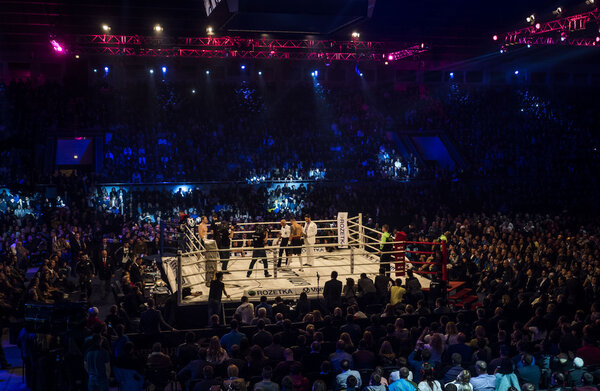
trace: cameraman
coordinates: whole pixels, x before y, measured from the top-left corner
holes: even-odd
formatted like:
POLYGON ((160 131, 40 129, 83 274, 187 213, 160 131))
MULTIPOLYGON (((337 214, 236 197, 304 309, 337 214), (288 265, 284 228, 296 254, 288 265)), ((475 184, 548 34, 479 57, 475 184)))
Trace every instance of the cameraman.
POLYGON ((271 277, 268 271, 268 264, 266 254, 265 246, 267 242, 268 234, 268 229, 263 225, 256 225, 255 229, 251 236, 253 245, 252 260, 250 264, 249 269, 246 276, 249 277, 251 276, 253 268, 259 257, 262 261, 264 266, 264 273, 265 277, 271 277))

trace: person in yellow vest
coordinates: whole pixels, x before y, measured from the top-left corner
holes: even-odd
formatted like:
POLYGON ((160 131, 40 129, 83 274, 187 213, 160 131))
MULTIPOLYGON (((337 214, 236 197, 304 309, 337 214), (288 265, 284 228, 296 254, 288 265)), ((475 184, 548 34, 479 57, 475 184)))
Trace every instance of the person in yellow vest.
POLYGON ((382 232, 380 243, 380 249, 379 253, 380 257, 380 268, 383 268, 388 275, 390 271, 390 263, 392 260, 392 254, 390 253, 393 249, 393 245, 387 242, 393 242, 392 236, 389 231, 389 227, 386 223, 382 227, 382 232))
POLYGON ((390 303, 393 307, 401 303, 404 296, 406 292, 406 288, 402 287, 402 282, 403 282, 401 278, 397 278, 395 281, 395 285, 390 288, 390 303))

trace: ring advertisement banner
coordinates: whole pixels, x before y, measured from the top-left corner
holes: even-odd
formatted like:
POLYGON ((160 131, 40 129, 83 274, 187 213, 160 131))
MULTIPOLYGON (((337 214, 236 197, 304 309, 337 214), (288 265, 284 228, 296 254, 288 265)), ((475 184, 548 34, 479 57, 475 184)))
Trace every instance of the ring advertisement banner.
POLYGON ((348 248, 348 212, 338 212, 337 220, 338 236, 338 244, 339 248, 348 248))

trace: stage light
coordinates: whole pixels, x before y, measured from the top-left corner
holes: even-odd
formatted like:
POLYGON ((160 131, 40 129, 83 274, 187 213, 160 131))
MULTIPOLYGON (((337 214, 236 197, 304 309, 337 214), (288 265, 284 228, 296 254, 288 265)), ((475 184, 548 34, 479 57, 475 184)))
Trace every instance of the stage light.
POLYGON ((495 41, 499 40, 498 39, 498 36, 497 35, 493 35, 492 39, 495 41))
POLYGON ((241 70, 245 70, 246 68, 246 66, 245 65, 241 65, 241 70))
POLYGON ((154 74, 154 69, 150 69, 149 72, 151 75, 154 74))
POLYGON ((311 76, 314 77, 315 75, 314 70, 312 73, 311 71, 311 76))
POLYGON ((97 73, 97 69, 95 67, 93 70, 94 73, 97 73))
POLYGON ((567 34, 563 32, 561 32, 561 36, 560 39, 563 43, 567 38, 567 34))
POLYGON ((60 54, 64 53, 64 49, 60 43, 59 43, 54 39, 50 41, 50 43, 54 51, 60 54))
POLYGON ((165 66, 164 65, 161 69, 163 74, 165 74, 167 71, 167 67, 165 66))
POLYGON ((563 11, 562 7, 557 7, 557 9, 553 11, 553 15, 557 16, 557 17, 561 15, 563 11))
POLYGON ((536 23, 535 26, 535 27, 537 30, 541 29, 541 24, 540 23, 536 23))
POLYGON ((75 58, 78 59, 81 57, 77 54, 76 56, 75 54, 75 58))
POLYGON ((389 56, 388 54, 388 60, 391 61, 394 59, 394 56, 390 54, 389 56))
POLYGON ((590 5, 594 5, 594 0, 586 0, 585 4, 590 5))
POLYGON ((363 77, 363 73, 362 72, 358 75, 361 77, 363 77))
POLYGON ((78 155, 74 155, 73 157, 75 160, 78 159, 78 155))
POLYGON ((530 48, 531 48, 531 44, 527 44, 527 47, 530 48))
POLYGON ((351 35, 353 39, 357 39, 361 36, 360 35, 358 32, 354 31, 351 35))
POLYGON ((210 73, 209 69, 208 71, 207 69, 205 73, 207 74, 205 75, 207 75, 211 74, 210 73))
POLYGON ((526 18, 526 21, 529 23, 533 23, 535 20, 535 16, 536 15, 532 14, 526 18))
POLYGON ((163 31, 164 31, 164 29, 160 24, 156 24, 154 27, 154 31, 159 32, 159 33, 163 31))
POLYGON ((192 89, 192 94, 195 94, 196 92, 196 90, 194 89, 192 89))
POLYGON ((214 30, 213 29, 211 26, 208 26, 206 30, 206 31, 208 35, 212 35, 214 34, 214 30))
POLYGON ((317 77, 318 77, 318 70, 315 70, 314 72, 314 76, 317 77))
POLYGON ((514 74, 517 75, 519 74, 519 71, 517 70, 515 70, 514 74))
POLYGON ((388 61, 385 61, 384 64, 387 65, 388 65, 388 61))
POLYGON ((452 72, 450 72, 449 76, 452 80, 454 77, 454 73, 452 72))
POLYGON ((110 67, 106 66, 104 68, 105 73, 108 73, 109 72, 109 68, 110 67))
POLYGON ((595 40, 597 41, 595 42, 600 42, 600 36, 597 36, 595 40))
POLYGON ((258 71, 258 75, 261 76, 262 76, 262 71, 258 71))
POLYGON ((106 24, 102 24, 102 26, 101 26, 103 31, 107 32, 111 31, 111 27, 110 26, 106 24))

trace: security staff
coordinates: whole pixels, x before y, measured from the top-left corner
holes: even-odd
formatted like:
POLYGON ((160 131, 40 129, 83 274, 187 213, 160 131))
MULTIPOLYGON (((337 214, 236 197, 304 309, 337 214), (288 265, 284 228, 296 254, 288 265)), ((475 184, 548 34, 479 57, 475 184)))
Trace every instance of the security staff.
POLYGON ((249 267, 249 271, 247 273, 247 277, 251 276, 255 264, 259 259, 263 262, 264 268, 264 274, 266 278, 271 276, 268 271, 268 264, 266 254, 265 246, 267 242, 268 230, 262 225, 257 225, 254 231, 251 236, 253 245, 252 260, 249 267))
POLYGON ((230 225, 228 221, 219 221, 217 215, 213 214, 212 218, 211 231, 212 231, 214 240, 215 240, 220 251, 219 252, 220 257, 222 266, 222 270, 225 275, 231 273, 227 271, 228 264, 230 257, 231 240, 233 237, 233 230, 230 225))

